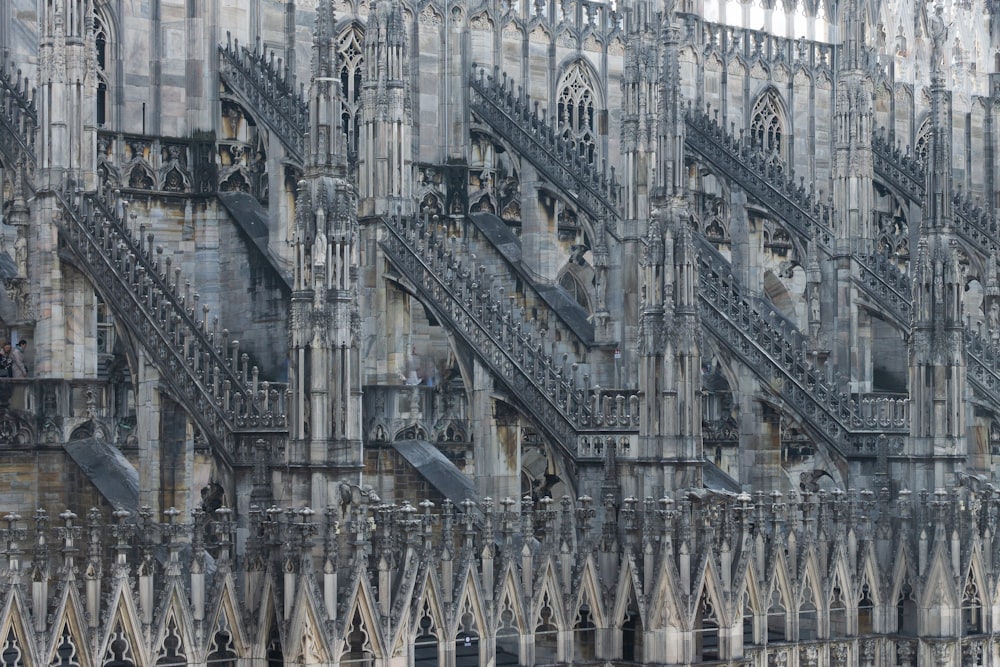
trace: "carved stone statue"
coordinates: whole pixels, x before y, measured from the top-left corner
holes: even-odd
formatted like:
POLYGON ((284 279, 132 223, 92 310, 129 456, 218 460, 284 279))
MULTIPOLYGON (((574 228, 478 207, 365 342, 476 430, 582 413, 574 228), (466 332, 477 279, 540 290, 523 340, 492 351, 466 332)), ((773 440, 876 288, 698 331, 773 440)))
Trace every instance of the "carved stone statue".
POLYGON ((941 71, 944 48, 948 35, 948 27, 945 23, 943 16, 943 9, 941 5, 937 5, 933 14, 928 18, 928 29, 932 42, 932 69, 935 71, 941 71))

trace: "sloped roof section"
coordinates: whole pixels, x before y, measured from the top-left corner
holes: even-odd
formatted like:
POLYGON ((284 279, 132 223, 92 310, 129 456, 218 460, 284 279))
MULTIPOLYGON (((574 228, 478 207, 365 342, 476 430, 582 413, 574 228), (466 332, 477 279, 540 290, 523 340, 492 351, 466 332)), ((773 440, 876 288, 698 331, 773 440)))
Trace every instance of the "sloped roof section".
POLYGON ((77 464, 86 477, 91 481, 108 503, 117 509, 124 509, 134 514, 139 508, 139 476, 137 471, 117 447, 106 441, 93 438, 86 438, 69 442, 63 446, 77 464))
POLYGON ((480 499, 471 480, 432 443, 424 440, 408 439, 395 441, 392 445, 418 472, 434 488, 455 504, 456 508, 461 509, 460 503, 467 499, 472 500, 478 504, 480 499))
POLYGON ((221 192, 217 194, 219 200, 239 227, 258 249, 277 274, 290 289, 292 282, 292 277, 282 269, 281 263, 269 246, 268 212, 258 200, 249 194, 241 192, 221 192))

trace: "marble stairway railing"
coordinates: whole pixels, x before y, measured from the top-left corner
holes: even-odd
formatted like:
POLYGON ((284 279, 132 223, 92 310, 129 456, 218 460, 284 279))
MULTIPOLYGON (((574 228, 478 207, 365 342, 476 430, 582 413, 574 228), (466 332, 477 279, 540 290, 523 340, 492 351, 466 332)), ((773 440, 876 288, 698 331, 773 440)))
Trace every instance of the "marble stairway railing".
POLYGON ((228 434, 279 432, 286 429, 286 385, 259 380, 257 367, 250 368, 247 353, 241 354, 238 340, 231 340, 228 330, 217 331, 217 322, 210 324, 208 306, 200 305, 198 295, 190 292, 190 284, 182 284, 180 268, 172 268, 170 256, 165 257, 143 225, 136 230, 129 229, 121 202, 102 200, 95 195, 55 193, 65 212, 58 221, 65 247, 88 273, 115 311, 116 319, 133 333, 159 369, 163 380, 212 442, 226 455, 228 434))
POLYGON ((27 78, 22 78, 21 71, 10 62, 0 67, 0 154, 5 158, 6 166, 11 169, 21 158, 34 165, 35 160, 35 139, 37 124, 37 116, 34 97, 34 90, 29 88, 27 78))
MULTIPOLYGON (((856 263, 861 272, 856 283, 887 315, 904 324, 906 328, 910 327, 912 308, 912 287, 910 278, 901 272, 896 264, 887 258, 877 254, 866 257, 855 256, 856 263)), ((969 382, 979 390, 979 395, 1000 410, 1000 353, 997 349, 997 342, 969 325, 966 329, 967 371, 969 382)))
POLYGON ((747 298, 732 274, 729 263, 701 238, 699 303, 702 324, 729 350, 760 377, 767 387, 783 399, 790 410, 811 427, 812 431, 846 457, 871 456, 875 454, 875 442, 880 434, 900 437, 910 429, 908 413, 895 398, 868 397, 859 402, 837 389, 810 360, 806 337, 789 321, 764 300, 747 298))
POLYGON ((880 307, 882 311, 895 320, 897 325, 903 330, 909 330, 912 317, 912 286, 910 277, 902 273, 894 261, 878 252, 865 255, 855 253, 854 258, 858 272, 855 282, 859 289, 880 307))
MULTIPOLYGON (((925 168, 923 162, 892 145, 883 133, 874 133, 872 140, 874 173, 894 187, 908 199, 917 203, 922 203, 925 193, 925 168)), ((952 197, 952 208, 954 228, 956 234, 973 248, 977 248, 987 257, 993 255, 1000 244, 1000 229, 995 218, 976 201, 962 193, 954 193, 952 197)))
POLYGON ((294 78, 281 65, 281 60, 266 56, 258 46, 252 50, 239 44, 227 31, 227 43, 219 46, 220 60, 220 75, 224 81, 246 106, 248 111, 270 128, 284 145, 290 157, 300 164, 304 164, 305 136, 308 126, 308 107, 300 91, 296 91, 294 78))
POLYGON ((818 201, 806 190, 803 179, 797 185, 781 164, 774 160, 746 137, 737 137, 727 131, 707 113, 697 111, 689 105, 685 115, 686 126, 685 145, 695 153, 770 209, 789 226, 791 231, 807 241, 815 240, 823 250, 830 248, 833 240, 831 207, 818 201))
MULTIPOLYGON (((520 265, 515 265, 514 261, 498 247, 498 242, 483 231, 477 223, 476 218, 485 215, 477 213, 467 217, 468 223, 462 226, 461 236, 456 235, 454 228, 447 230, 441 225, 440 231, 448 236, 446 242, 450 247, 462 245, 462 251, 479 265, 486 268, 495 298, 509 301, 512 308, 545 310, 543 327, 548 331, 547 339, 579 343, 584 346, 591 346, 594 341, 592 326, 586 328, 572 325, 560 309, 550 307, 541 293, 539 283, 520 265)), ((587 317, 587 312, 581 308, 577 314, 581 318, 587 317)), ((424 224, 431 231, 433 222, 425 219, 424 224)), ((499 243, 513 244, 507 239, 501 239, 499 243)), ((567 294, 567 299, 573 298, 567 294)))
POLYGON ((392 264, 413 286, 453 334, 462 339, 535 421, 538 427, 574 457, 581 458, 598 455, 592 445, 599 436, 632 433, 638 430, 638 396, 636 392, 583 387, 574 361, 565 354, 560 362, 547 354, 531 320, 512 310, 508 303, 494 298, 487 284, 486 267, 476 265, 461 254, 452 252, 443 236, 427 229, 420 219, 413 217, 392 217, 384 221, 389 233, 381 245, 392 264), (578 447, 578 440, 587 442, 587 447, 578 447))
POLYGON ((516 148, 521 155, 535 166, 541 176, 560 189, 593 220, 604 220, 612 227, 620 215, 618 208, 618 188, 613 171, 610 178, 583 157, 575 144, 565 139, 552 119, 547 119, 539 112, 537 99, 533 101, 521 88, 515 90, 513 81, 495 67, 491 76, 481 69, 470 78, 471 95, 470 100, 471 108, 481 120, 489 125, 516 148))
POLYGON ((970 326, 966 326, 965 335, 967 358, 967 376, 970 383, 978 390, 977 395, 991 404, 995 409, 1000 410, 1000 352, 997 347, 998 339, 990 338, 995 332, 984 332, 981 327, 970 326))

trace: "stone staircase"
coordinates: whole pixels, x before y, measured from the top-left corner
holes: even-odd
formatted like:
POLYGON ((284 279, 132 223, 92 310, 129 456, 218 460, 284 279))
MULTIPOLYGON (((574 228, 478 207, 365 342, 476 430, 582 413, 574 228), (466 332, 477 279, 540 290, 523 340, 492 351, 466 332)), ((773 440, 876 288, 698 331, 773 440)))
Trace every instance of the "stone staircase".
POLYGON ((721 175, 738 184, 750 196, 764 204, 787 224, 790 230, 807 242, 815 240, 821 250, 828 251, 833 243, 832 208, 826 204, 819 202, 805 187, 803 178, 796 184, 791 174, 787 173, 782 165, 772 159, 741 132, 739 138, 724 129, 711 114, 692 109, 690 103, 685 113, 686 130, 685 143, 687 148, 711 165, 721 175))
MULTIPOLYGON (((867 297, 876 303, 883 313, 891 317, 898 323, 904 323, 907 330, 911 321, 912 301, 911 279, 901 272, 894 262, 878 254, 873 254, 864 262, 859 262, 862 272, 857 284, 867 297)), ((969 326, 965 330, 968 378, 980 396, 1000 411, 1000 354, 997 350, 998 340, 988 337, 993 333, 969 326)))
MULTIPOLYGON (((705 239, 701 239, 701 281, 700 300, 703 325, 750 368, 804 420, 816 436, 828 442, 845 457, 874 456, 879 435, 893 436, 897 449, 910 424, 906 402, 890 398, 873 398, 856 401, 836 390, 810 362, 805 337, 769 301, 744 298, 727 262, 705 239)), ((831 212, 828 206, 816 203, 800 183, 798 187, 746 139, 735 140, 706 115, 687 109, 687 146, 775 210, 805 239, 817 239, 825 249, 832 244, 831 212)), ((575 148, 537 114, 537 106, 496 68, 490 77, 481 71, 472 81, 474 111, 540 170, 553 171, 555 184, 568 193, 605 192, 607 183, 576 157, 575 148)), ((605 201, 584 209, 592 216, 618 215, 610 193, 605 201)))
POLYGON ((897 447, 909 429, 908 402, 890 398, 868 398, 858 401, 838 390, 810 360, 807 338, 767 300, 745 296, 732 274, 730 264, 705 238, 698 237, 700 246, 699 259, 699 305, 702 325, 750 369, 818 436, 846 458, 876 456, 876 444, 881 433, 894 439, 897 447))
POLYGON ((22 77, 21 72, 11 62, 0 67, 0 152, 7 168, 13 168, 21 159, 33 165, 35 161, 34 148, 37 124, 37 115, 34 97, 34 90, 30 89, 27 79, 22 77))
MULTIPOLYGON (((190 292, 190 285, 181 283, 180 269, 171 269, 171 263, 142 225, 134 231, 126 223, 124 202, 91 194, 52 192, 65 213, 55 221, 60 230, 61 250, 70 254, 79 268, 86 272, 112 308, 116 318, 146 350, 165 382, 224 460, 232 464, 248 464, 252 458, 253 439, 287 430, 285 385, 260 381, 256 367, 250 369, 248 355, 239 353, 239 343, 214 324, 210 331, 207 306, 198 306, 198 294, 190 292)), ((0 77, 0 155, 9 164, 24 158, 34 162, 33 146, 37 121, 33 100, 27 95, 27 86, 4 72, 0 77)))
POLYGON ((239 341, 230 339, 229 332, 210 325, 208 306, 198 306, 198 293, 192 293, 189 284, 182 284, 180 268, 172 268, 170 258, 164 256, 142 224, 136 231, 129 228, 121 202, 93 195, 55 194, 67 214, 58 222, 64 247, 83 267, 116 312, 117 319, 142 344, 160 371, 164 382, 230 464, 246 463, 234 448, 229 436, 287 431, 285 408, 287 385, 260 381, 256 367, 250 368, 247 353, 240 354, 239 341))
POLYGON ((520 155, 534 166, 540 175, 557 187, 594 221, 605 220, 611 229, 620 216, 618 188, 612 167, 610 179, 605 173, 583 159, 577 146, 563 138, 554 119, 546 119, 544 109, 539 114, 539 102, 530 98, 519 86, 515 92, 513 81, 495 67, 491 76, 481 69, 470 78, 470 107, 476 115, 519 151, 520 155))
POLYGON ((245 108, 253 113, 254 118, 265 124, 283 144, 290 158, 299 165, 304 165, 305 145, 305 134, 308 127, 308 106, 301 91, 296 91, 294 75, 282 66, 281 60, 265 54, 258 43, 253 50, 241 45, 227 31, 227 44, 219 46, 221 78, 245 108))
POLYGON ((469 260, 467 253, 454 253, 444 234, 414 217, 392 217, 384 221, 388 233, 382 245, 388 259, 419 293, 424 303, 433 309, 440 321, 476 355, 543 433, 574 459, 600 459, 606 439, 637 432, 639 419, 638 396, 635 391, 613 390, 585 386, 575 360, 564 354, 561 362, 548 354, 533 321, 514 310, 506 299, 497 299, 490 286, 484 267, 469 260))
MULTIPOLYGON (((925 168, 920 160, 903 152, 897 147, 892 145, 883 133, 875 133, 872 140, 874 170, 876 175, 891 185, 911 201, 919 204, 923 202, 925 194, 925 168)), ((1000 229, 995 218, 976 201, 961 193, 954 193, 952 199, 952 207, 954 230, 958 237, 988 257, 995 253, 1000 243, 1000 229)))

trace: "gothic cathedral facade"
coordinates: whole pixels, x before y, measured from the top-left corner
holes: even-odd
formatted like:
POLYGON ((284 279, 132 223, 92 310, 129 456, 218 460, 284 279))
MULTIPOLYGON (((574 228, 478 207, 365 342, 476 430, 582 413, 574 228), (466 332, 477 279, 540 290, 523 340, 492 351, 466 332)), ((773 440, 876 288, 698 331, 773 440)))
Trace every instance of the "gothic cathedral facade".
POLYGON ((28 373, 0 380, 0 667, 508 667, 557 664, 792 667, 1000 665, 1000 256, 1000 7, 991 0, 760 0, 0 0, 0 331, 27 360, 28 373))

